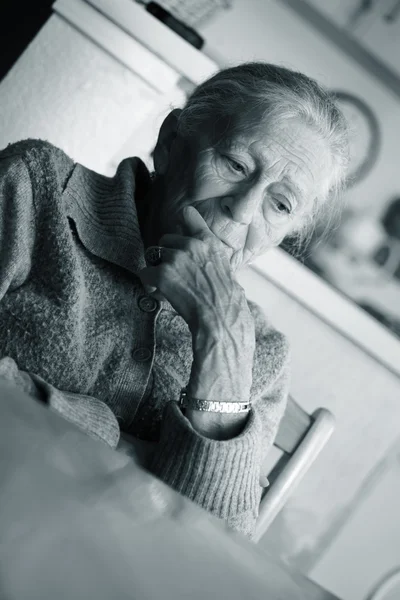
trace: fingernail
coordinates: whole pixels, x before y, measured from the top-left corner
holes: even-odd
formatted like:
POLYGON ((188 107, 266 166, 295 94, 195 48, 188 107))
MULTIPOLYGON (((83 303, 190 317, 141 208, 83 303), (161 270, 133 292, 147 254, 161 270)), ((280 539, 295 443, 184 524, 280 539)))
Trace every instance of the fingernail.
POLYGON ((157 289, 156 287, 145 284, 144 283, 144 287, 147 294, 151 294, 155 292, 157 289))

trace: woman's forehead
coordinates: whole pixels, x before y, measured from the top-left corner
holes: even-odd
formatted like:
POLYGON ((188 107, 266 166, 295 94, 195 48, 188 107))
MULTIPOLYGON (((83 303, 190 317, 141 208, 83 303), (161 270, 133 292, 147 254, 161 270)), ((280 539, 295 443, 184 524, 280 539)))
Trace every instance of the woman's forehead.
POLYGON ((262 122, 255 126, 249 127, 242 131, 234 133, 225 140, 233 147, 244 150, 251 150, 255 152, 270 148, 275 148, 284 152, 287 145, 297 145, 306 147, 306 145, 311 139, 319 145, 325 146, 324 140, 312 127, 304 123, 299 119, 294 118, 282 120, 275 122, 262 122))
POLYGON ((299 121, 293 120, 283 123, 261 126, 254 130, 233 137, 229 142, 230 148, 242 154, 247 154, 252 158, 259 161, 267 166, 282 159, 287 163, 287 171, 302 169, 310 170, 313 176, 320 173, 325 179, 331 167, 332 158, 328 143, 313 129, 299 121))

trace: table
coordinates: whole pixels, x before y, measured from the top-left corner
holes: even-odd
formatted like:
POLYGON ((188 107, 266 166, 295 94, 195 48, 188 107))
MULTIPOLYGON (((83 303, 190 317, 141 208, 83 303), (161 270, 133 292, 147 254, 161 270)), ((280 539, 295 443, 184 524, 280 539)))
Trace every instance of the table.
POLYGON ((130 457, 120 453, 89 437, 74 426, 9 384, 0 380, 0 597, 15 600, 89 600, 152 600, 221 598, 255 600, 335 600, 334 596, 299 574, 289 570, 241 536, 230 531, 226 524, 175 492, 142 468, 130 457))

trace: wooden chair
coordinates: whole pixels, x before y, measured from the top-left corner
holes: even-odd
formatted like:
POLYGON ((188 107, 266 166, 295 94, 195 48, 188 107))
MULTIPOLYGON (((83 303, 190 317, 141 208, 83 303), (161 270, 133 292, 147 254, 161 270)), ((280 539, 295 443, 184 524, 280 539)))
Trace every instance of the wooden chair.
POLYGON ((324 408, 319 408, 311 416, 305 411, 289 396, 287 407, 279 428, 274 445, 284 452, 268 475, 269 486, 263 491, 254 541, 258 543, 272 522, 293 492, 327 442, 333 432, 335 425, 334 417, 331 412, 324 408))

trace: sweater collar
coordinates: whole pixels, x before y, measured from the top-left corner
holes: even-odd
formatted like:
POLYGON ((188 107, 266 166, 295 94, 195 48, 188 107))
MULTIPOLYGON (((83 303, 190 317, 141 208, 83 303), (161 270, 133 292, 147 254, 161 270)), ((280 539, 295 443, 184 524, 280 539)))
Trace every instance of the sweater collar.
MULTIPOLYGON (((146 265, 144 254, 145 249, 139 225, 138 212, 145 209, 144 202, 151 183, 150 173, 140 158, 127 158, 121 162, 114 177, 110 178, 95 172, 79 164, 76 164, 63 193, 67 215, 74 220, 80 240, 91 253, 105 260, 120 266, 136 276, 146 265)), ((175 312, 168 300, 160 300, 161 308, 175 312)))
POLYGON ((146 266, 144 255, 144 246, 138 219, 138 205, 142 202, 151 183, 150 175, 144 163, 138 158, 128 158, 121 162, 114 177, 110 178, 95 172, 79 164, 75 166, 64 191, 64 197, 67 209, 67 215, 74 220, 81 241, 90 252, 103 259, 118 265, 135 275, 146 266))

